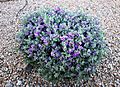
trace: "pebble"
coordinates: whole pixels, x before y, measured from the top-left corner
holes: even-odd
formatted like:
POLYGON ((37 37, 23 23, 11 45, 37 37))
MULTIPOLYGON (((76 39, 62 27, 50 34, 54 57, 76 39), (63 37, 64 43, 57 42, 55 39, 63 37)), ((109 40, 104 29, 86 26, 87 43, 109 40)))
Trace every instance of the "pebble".
POLYGON ((115 81, 119 86, 120 84, 120 79, 118 79, 115 81))
POLYGON ((112 71, 113 69, 113 68, 112 64, 107 65, 111 68, 112 71))
POLYGON ((3 67, 2 69, 5 73, 6 72, 9 70, 7 67, 3 67))
POLYGON ((1 58, 4 58, 4 55, 1 55, 1 58))
POLYGON ((33 67, 32 65, 28 64, 27 66, 26 64, 25 71, 29 73, 30 72, 32 71, 33 67))
POLYGON ((18 80, 16 85, 19 86, 23 85, 22 84, 22 81, 20 80, 18 80))
POLYGON ((30 87, 27 83, 26 87, 30 87))
POLYGON ((14 87, 13 83, 12 82, 8 82, 5 86, 6 87, 14 87))

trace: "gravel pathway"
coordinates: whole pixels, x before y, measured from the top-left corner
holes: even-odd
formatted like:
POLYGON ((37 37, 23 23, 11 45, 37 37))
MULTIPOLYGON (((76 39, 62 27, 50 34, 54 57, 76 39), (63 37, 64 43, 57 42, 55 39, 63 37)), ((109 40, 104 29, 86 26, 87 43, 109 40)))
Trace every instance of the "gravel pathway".
MULTIPOLYGON (((35 73, 34 72, 28 73, 25 71, 26 65, 23 61, 22 57, 17 53, 14 50, 17 44, 16 45, 15 39, 15 35, 17 31, 16 26, 16 17, 20 17, 20 15, 22 15, 28 12, 33 11, 39 9, 43 7, 50 6, 48 7, 60 6, 74 11, 78 9, 75 8, 81 8, 86 12, 90 13, 90 14, 100 18, 103 28, 105 32, 107 42, 109 46, 110 50, 109 56, 102 60, 101 64, 98 66, 96 75, 92 75, 89 81, 85 82, 81 81, 79 86, 71 86, 74 87, 120 87, 120 0, 13 0, 6 2, 1 2, 2 0, 1 0, 0 1, 0 87, 47 87, 43 84, 48 84, 48 87, 53 87, 54 86, 50 86, 47 82, 43 81, 41 77, 35 73)), ((59 85, 62 87, 69 87, 67 86, 63 86, 59 85)), ((7 0, 3 0, 4 1, 6 1, 7 0)))

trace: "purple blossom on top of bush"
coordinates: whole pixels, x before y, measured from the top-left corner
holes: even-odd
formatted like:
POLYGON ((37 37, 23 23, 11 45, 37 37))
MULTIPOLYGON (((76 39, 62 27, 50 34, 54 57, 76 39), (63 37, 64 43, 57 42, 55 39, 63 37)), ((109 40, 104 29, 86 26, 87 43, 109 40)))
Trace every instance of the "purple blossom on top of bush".
POLYGON ((35 65, 39 64, 38 70, 40 74, 41 75, 46 79, 50 81, 60 81, 66 79, 71 80, 75 80, 83 79, 88 76, 94 71, 92 67, 101 59, 105 52, 106 46, 106 45, 103 38, 104 37, 102 31, 101 31, 99 26, 99 22, 93 18, 87 16, 82 13, 75 13, 73 14, 70 12, 65 11, 58 7, 54 8, 56 9, 51 10, 43 11, 43 13, 37 13, 37 12, 33 14, 29 17, 28 16, 26 21, 25 18, 23 24, 23 29, 18 33, 18 37, 17 40, 19 41, 20 45, 19 49, 23 52, 26 58, 25 59, 31 64, 35 65), (90 70, 85 70, 87 69, 92 69, 90 70))

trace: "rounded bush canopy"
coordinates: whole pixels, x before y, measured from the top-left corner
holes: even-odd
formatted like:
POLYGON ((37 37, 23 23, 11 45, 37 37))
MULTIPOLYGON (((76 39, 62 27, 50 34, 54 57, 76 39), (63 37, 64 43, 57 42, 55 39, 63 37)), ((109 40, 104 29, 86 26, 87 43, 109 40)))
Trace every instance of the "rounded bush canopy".
POLYGON ((91 72, 92 74, 95 70, 96 63, 101 59, 105 52, 105 49, 106 45, 104 41, 104 37, 103 32, 99 29, 101 28, 98 20, 92 17, 90 17, 80 12, 73 13, 71 12, 66 11, 58 7, 57 8, 50 10, 51 9, 44 10, 40 12, 36 12, 27 17, 23 19, 22 25, 22 29, 20 31, 17 36, 17 41, 20 43, 19 50, 23 52, 25 56, 25 60, 29 63, 34 65, 35 64, 39 66, 38 71, 42 77, 43 76, 46 79, 53 82, 60 81, 66 79, 71 80, 78 80, 83 79, 89 76, 91 72))

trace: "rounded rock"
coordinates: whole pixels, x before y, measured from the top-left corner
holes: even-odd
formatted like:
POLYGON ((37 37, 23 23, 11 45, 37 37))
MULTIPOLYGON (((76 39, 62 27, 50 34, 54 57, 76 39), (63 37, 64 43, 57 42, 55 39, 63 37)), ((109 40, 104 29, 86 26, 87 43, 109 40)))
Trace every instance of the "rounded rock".
POLYGON ((22 86, 22 81, 20 80, 18 80, 16 85, 20 86, 21 84, 22 86))
POLYGON ((13 83, 9 82, 4 86, 7 87, 14 87, 13 83))

